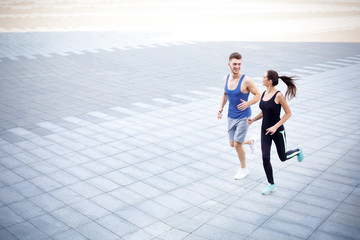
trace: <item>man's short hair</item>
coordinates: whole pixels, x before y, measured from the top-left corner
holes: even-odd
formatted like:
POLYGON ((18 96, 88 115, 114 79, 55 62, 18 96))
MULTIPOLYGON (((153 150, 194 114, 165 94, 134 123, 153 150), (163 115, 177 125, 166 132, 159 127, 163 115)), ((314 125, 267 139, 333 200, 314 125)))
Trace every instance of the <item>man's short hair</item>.
POLYGON ((229 57, 229 61, 234 58, 240 60, 242 59, 242 55, 241 54, 237 52, 233 52, 229 57))

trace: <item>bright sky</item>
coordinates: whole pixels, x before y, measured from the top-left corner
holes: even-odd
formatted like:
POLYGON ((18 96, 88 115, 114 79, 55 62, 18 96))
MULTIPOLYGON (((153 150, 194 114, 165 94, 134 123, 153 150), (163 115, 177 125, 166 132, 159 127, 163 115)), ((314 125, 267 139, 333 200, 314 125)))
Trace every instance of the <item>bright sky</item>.
POLYGON ((260 1, 254 0, 156 0, 152 1, 138 0, 89 0, 41 0, 37 1, 19 0, 5 0, 0 3, 0 32, 53 31, 133 31, 137 32, 148 31, 152 32, 156 31, 167 32, 159 41, 180 41, 184 40, 213 41, 239 40, 246 41, 339 41, 360 42, 360 1, 352 0, 264 0, 260 1))

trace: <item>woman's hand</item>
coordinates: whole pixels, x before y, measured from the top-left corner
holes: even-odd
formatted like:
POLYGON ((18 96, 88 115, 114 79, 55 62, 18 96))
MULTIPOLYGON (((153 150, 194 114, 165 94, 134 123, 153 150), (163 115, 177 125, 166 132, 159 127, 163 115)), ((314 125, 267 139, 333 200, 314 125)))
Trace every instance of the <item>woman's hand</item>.
POLYGON ((265 130, 267 131, 266 134, 267 136, 270 132, 270 135, 272 135, 276 132, 278 128, 275 126, 273 126, 265 130))
POLYGON ((250 118, 247 119, 247 124, 250 125, 254 122, 254 120, 250 118))

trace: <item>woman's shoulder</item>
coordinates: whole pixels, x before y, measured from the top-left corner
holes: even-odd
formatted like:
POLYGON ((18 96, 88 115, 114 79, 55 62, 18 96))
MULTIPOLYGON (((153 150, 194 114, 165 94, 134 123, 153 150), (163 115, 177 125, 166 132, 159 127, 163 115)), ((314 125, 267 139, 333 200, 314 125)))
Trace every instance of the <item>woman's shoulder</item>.
POLYGON ((285 100, 285 98, 281 91, 278 91, 274 94, 276 95, 275 98, 275 102, 278 104, 284 100, 285 100))

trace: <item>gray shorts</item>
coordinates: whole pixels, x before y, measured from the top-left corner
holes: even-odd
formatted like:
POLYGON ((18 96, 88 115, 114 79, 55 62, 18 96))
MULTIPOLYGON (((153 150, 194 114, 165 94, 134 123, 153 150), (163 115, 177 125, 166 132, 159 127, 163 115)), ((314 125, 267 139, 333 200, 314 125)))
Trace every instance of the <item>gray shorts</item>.
POLYGON ((228 127, 229 141, 232 142, 236 141, 237 142, 242 143, 246 140, 245 139, 248 129, 247 118, 237 119, 233 119, 229 117, 228 118, 228 127))

